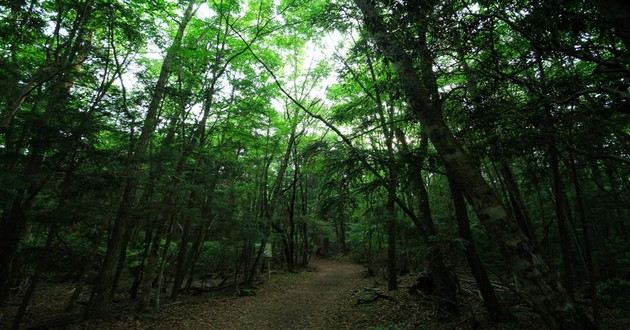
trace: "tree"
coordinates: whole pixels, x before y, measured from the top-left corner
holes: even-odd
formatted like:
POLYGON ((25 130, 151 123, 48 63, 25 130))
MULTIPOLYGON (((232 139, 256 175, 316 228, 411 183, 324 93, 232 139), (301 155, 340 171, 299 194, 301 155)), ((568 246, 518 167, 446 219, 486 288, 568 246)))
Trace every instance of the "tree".
POLYGON ((507 261, 511 264, 511 268, 521 283, 524 297, 533 304, 537 311, 552 328, 560 328, 565 326, 592 327, 588 317, 574 307, 561 286, 557 286, 544 262, 532 252, 531 245, 525 236, 514 224, 492 189, 482 177, 479 169, 475 167, 462 147, 455 139, 443 119, 439 108, 432 103, 428 86, 432 86, 431 76, 425 76, 423 81, 413 66, 412 61, 394 36, 390 35, 378 11, 375 3, 371 1, 356 1, 365 18, 367 28, 395 68, 409 102, 411 109, 426 128, 427 134, 450 170, 456 183, 463 188, 464 193, 472 203, 478 216, 488 231, 497 237, 507 261))

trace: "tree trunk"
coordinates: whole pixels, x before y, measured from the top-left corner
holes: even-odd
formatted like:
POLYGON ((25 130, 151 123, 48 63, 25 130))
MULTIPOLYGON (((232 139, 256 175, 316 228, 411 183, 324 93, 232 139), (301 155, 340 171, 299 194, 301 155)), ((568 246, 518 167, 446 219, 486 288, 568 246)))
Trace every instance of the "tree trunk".
POLYGON ((200 226, 198 230, 197 235, 190 252, 190 256, 188 259, 188 264, 186 265, 187 277, 185 286, 188 290, 192 286, 195 270, 196 265, 200 255, 203 244, 205 240, 206 234, 208 230, 200 226))
POLYGON ((554 196, 556 214, 557 218, 558 232, 560 240, 562 258, 563 272, 563 283, 570 297, 574 298, 574 279, 572 245, 568 227, 569 218, 567 212, 568 206, 559 167, 558 152, 554 146, 550 146, 548 152, 552 183, 552 189, 554 196))
POLYGON ((469 266, 478 286, 483 298, 483 302, 491 318, 495 321, 504 321, 512 319, 507 311, 500 303, 492 286, 485 268, 476 250, 473 237, 470 230, 470 226, 466 204, 461 192, 452 179, 449 179, 449 186, 460 236, 465 242, 465 253, 469 266))
POLYGON ((303 224, 302 225, 302 235, 303 239, 302 244, 302 258, 301 263, 303 267, 307 266, 309 262, 310 252, 309 243, 308 232, 308 228, 306 223, 305 223, 303 224))
POLYGON ((338 227, 338 240, 341 246, 341 254, 346 255, 348 251, 346 239, 346 231, 345 226, 346 228, 345 219, 343 215, 337 219, 338 227))
POLYGON ((591 300, 591 306, 593 317, 597 322, 598 318, 597 297, 596 290, 596 276, 592 253, 592 235, 593 231, 591 222, 587 219, 582 191, 573 154, 570 154, 571 175, 576 195, 575 197, 579 216, 582 227, 587 273, 587 275, 589 282, 589 293, 591 300))
POLYGON ((163 218, 159 220, 156 228, 153 237, 142 276, 139 285, 139 291, 136 308, 138 311, 143 312, 151 310, 152 308, 150 303, 153 290, 153 284, 156 278, 158 277, 161 263, 160 260, 160 256, 161 240, 165 231, 169 232, 175 217, 169 210, 168 212, 170 219, 163 218), (168 228, 164 228, 166 225, 166 221, 169 221, 168 228))
POLYGON ((187 216, 184 224, 180 242, 179 247, 176 264, 174 272, 174 280, 172 289, 171 294, 171 299, 176 300, 179 294, 185 275, 188 252, 188 247, 191 225, 191 219, 187 216))
POLYGON ((131 228, 134 226, 127 226, 123 235, 122 245, 113 281, 110 299, 113 299, 115 294, 118 287, 119 281, 126 264, 127 256, 127 252, 128 246, 130 242, 132 234, 135 228, 131 228))
POLYGON ((146 219, 147 222, 144 233, 144 247, 143 252, 141 258, 140 264, 134 278, 134 281, 130 290, 130 297, 135 300, 137 297, 139 291, 139 287, 146 267, 146 263, 150 252, 151 244, 156 229, 155 227, 158 220, 157 218, 152 220, 150 219, 146 219))
POLYGON ((397 235, 396 214, 394 196, 395 192, 389 191, 387 201, 385 207, 386 219, 387 244, 388 248, 387 261, 388 290, 398 290, 398 281, 397 277, 398 273, 397 266, 397 253, 396 249, 397 241, 397 235))
POLYGON ((245 285, 249 287, 252 287, 254 279, 255 279, 257 271, 258 265, 259 264, 268 239, 269 233, 266 234, 261 242, 261 244, 257 251, 253 262, 247 274, 246 273, 245 285))
MULTIPOLYGON (((188 259, 190 259, 195 251, 195 247, 193 246, 189 253, 188 245, 191 238, 192 220, 190 216, 186 216, 183 227, 176 264, 174 272, 174 276, 173 285, 171 293, 171 299, 175 300, 177 298, 185 277, 188 269, 188 259)), ((198 201, 196 191, 192 190, 189 197, 187 208, 193 208, 198 201)), ((201 238, 201 228, 199 228, 200 232, 197 238, 201 238)))
MULTIPOLYGON (((173 230, 174 222, 176 221, 172 220, 168 227, 167 236, 159 263, 157 270, 157 276, 154 282, 155 282, 157 287, 155 291, 155 297, 154 304, 152 308, 145 308, 144 311, 151 310, 155 311, 159 311, 160 307, 161 300, 161 296, 163 289, 163 287, 166 282, 165 276, 164 272, 169 258, 169 248, 174 237, 173 230)), ((150 300, 150 290, 148 296, 148 298, 143 301, 149 302, 150 300)))
POLYGON ((412 155, 406 142, 404 135, 400 130, 396 130, 397 134, 403 153, 409 155, 407 160, 409 180, 413 189, 417 195, 418 211, 418 220, 412 219, 420 237, 424 240, 427 245, 428 249, 426 256, 425 272, 432 281, 435 287, 433 294, 439 297, 443 306, 452 311, 458 310, 457 299, 457 294, 459 285, 457 275, 446 265, 443 252, 440 246, 434 239, 438 234, 434 224, 428 193, 422 174, 422 165, 427 155, 428 149, 428 140, 424 133, 421 137, 419 151, 418 155, 412 155))
POLYGON ((513 212, 518 225, 528 238, 534 247, 536 252, 537 250, 536 242, 537 243, 532 224, 527 212, 522 196, 515 179, 509 166, 506 162, 501 162, 500 167, 500 171, 505 183, 507 190, 509 199, 512 206, 513 212))

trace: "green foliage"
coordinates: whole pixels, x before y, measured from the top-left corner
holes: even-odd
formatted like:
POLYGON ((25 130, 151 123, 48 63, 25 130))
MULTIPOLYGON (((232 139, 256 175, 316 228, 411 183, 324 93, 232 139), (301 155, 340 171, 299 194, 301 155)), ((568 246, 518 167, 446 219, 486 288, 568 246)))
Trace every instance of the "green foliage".
MULTIPOLYGON (((95 272, 142 278, 152 257, 165 289, 182 273, 192 279, 226 279, 252 282, 261 265, 256 253, 263 242, 274 246, 273 268, 299 269, 318 248, 329 248, 328 254, 345 253, 377 272, 387 266, 387 220, 393 218, 400 272, 423 271, 429 247, 441 247, 447 265, 464 269, 464 242, 460 239, 443 158, 426 138, 427 129, 419 125, 393 67, 365 30, 359 11, 350 2, 318 0, 193 1, 194 16, 186 23, 183 16, 190 1, 43 1, 6 1, 0 4, 0 177, 0 244, 8 252, 0 264, 6 270, 17 259, 5 286, 13 287, 34 275, 38 259, 49 258, 44 270, 59 277, 81 278, 97 291, 95 272), (323 55, 310 53, 310 49, 323 49, 323 55), (46 248, 48 233, 55 234, 46 248), (386 207, 394 199, 394 211, 386 207)), ((630 295, 626 278, 630 271, 630 244, 627 239, 629 188, 628 45, 603 15, 587 2, 477 1, 457 0, 420 6, 407 0, 377 7, 391 33, 399 39, 422 78, 430 102, 441 116, 513 217, 521 207, 532 228, 536 250, 553 265, 560 264, 559 231, 567 231, 580 279, 589 239, 599 281, 597 293, 615 305, 630 295), (569 226, 558 230, 556 182, 561 182, 569 226), (559 177, 551 176, 551 151, 557 152, 559 177)), ((491 231, 484 227, 470 208, 469 213, 473 241, 484 264, 500 276, 508 270, 491 231)), ((373 329, 399 329, 394 324, 373 329)))

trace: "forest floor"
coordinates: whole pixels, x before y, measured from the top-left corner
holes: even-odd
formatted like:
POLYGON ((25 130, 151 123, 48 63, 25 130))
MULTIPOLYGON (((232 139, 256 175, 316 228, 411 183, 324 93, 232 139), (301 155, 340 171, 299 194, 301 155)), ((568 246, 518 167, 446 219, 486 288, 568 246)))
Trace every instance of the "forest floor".
POLYGON ((255 296, 212 299, 202 302, 197 301, 169 306, 153 317, 145 317, 134 319, 124 319, 109 321, 91 322, 80 325, 76 329, 251 329, 336 329, 345 327, 340 324, 356 303, 354 293, 369 285, 369 280, 361 276, 362 267, 353 263, 328 259, 315 259, 311 263, 308 271, 297 273, 281 273, 272 275, 271 279, 257 289, 255 296))
MULTIPOLYGON (((165 304, 158 314, 142 314, 122 313, 103 320, 88 320, 78 324, 61 326, 56 328, 79 330, 166 329, 170 330, 189 329, 357 329, 384 330, 423 329, 544 329, 537 316, 528 307, 513 302, 511 311, 518 319, 517 323, 495 324, 488 319, 473 280, 469 274, 459 273, 462 299, 460 313, 453 314, 443 309, 430 297, 409 290, 418 274, 401 276, 398 291, 385 291, 385 281, 380 277, 367 278, 364 267, 348 261, 318 258, 313 260, 306 270, 298 273, 274 272, 269 278, 265 274, 263 283, 257 287, 253 296, 240 297, 232 291, 219 294, 182 295, 179 301, 165 304)), ((55 329, 41 316, 57 314, 50 298, 45 296, 52 290, 42 290, 26 325, 26 330, 34 326, 38 329, 55 329), (49 309, 40 309, 45 305, 49 309)), ((601 329, 630 329, 630 319, 621 310, 605 309, 601 329)), ((509 299, 509 289, 497 283, 495 289, 504 299, 509 299)))

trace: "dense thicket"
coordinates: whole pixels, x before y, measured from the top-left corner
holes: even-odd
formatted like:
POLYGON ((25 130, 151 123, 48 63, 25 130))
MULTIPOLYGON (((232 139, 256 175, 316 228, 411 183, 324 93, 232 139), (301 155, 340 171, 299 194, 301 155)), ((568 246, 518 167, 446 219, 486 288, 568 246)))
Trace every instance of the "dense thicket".
POLYGON ((399 274, 420 271, 428 294, 453 313, 461 308, 457 272, 472 272, 490 317, 497 321, 514 321, 509 304, 494 291, 490 276, 512 288, 521 303, 529 304, 549 328, 595 328, 601 311, 630 298, 630 220, 630 6, 622 0, 474 1, 376 1, 227 0, 91 1, 14 0, 0 2, 0 304, 14 306, 13 325, 18 328, 40 283, 72 283, 76 288, 65 303, 68 313, 79 313, 86 318, 106 315, 119 305, 142 312, 160 309, 161 302, 178 299, 183 291, 206 290, 205 281, 238 289, 251 287, 268 267, 297 272, 314 255, 348 254, 365 265, 371 275, 386 277, 390 290, 397 290, 399 274))

